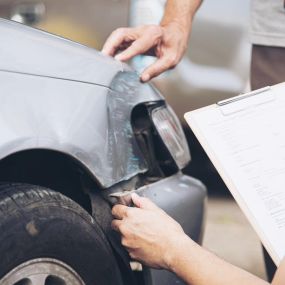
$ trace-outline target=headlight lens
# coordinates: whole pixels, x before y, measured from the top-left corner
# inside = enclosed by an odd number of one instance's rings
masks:
[[[175,161],[180,169],[184,168],[188,164],[191,159],[190,153],[186,139],[183,130],[179,121],[173,110],[168,106],[167,107],[163,107],[153,110],[152,115],[153,122],[158,132],[169,151]]]

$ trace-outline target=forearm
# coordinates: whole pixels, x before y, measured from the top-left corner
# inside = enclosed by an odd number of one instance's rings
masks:
[[[164,16],[161,22],[161,25],[166,25],[170,23],[174,22],[180,25],[183,29],[190,31],[191,24],[195,14],[202,2],[202,0],[168,0],[165,7],[165,11]]]
[[[238,285],[242,284],[251,285],[268,285],[268,283],[243,270],[236,267],[226,262],[204,249],[188,238],[184,238],[179,244],[179,245],[173,252],[172,260],[169,265],[170,269],[184,280],[187,284],[196,285]]]

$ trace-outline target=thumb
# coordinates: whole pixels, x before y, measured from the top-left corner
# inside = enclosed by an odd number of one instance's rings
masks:
[[[146,209],[157,209],[157,207],[152,201],[147,198],[143,197],[140,196],[135,193],[134,192],[131,196],[132,200],[134,204],[137,208]]]

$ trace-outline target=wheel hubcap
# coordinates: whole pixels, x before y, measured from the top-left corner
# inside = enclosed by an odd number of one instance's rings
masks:
[[[41,258],[26,262],[22,264],[14,269],[3,278],[0,282],[1,285],[70,285],[68,284],[77,285],[85,285],[85,284],[80,277],[74,270],[64,263],[55,259]]]

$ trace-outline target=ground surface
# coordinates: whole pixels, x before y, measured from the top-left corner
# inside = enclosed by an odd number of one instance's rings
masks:
[[[261,246],[257,236],[247,221],[245,217],[233,199],[229,198],[224,198],[210,197],[208,203],[207,222],[205,231],[204,246],[219,256],[235,265],[239,266],[256,275],[264,279],[266,278]]]

